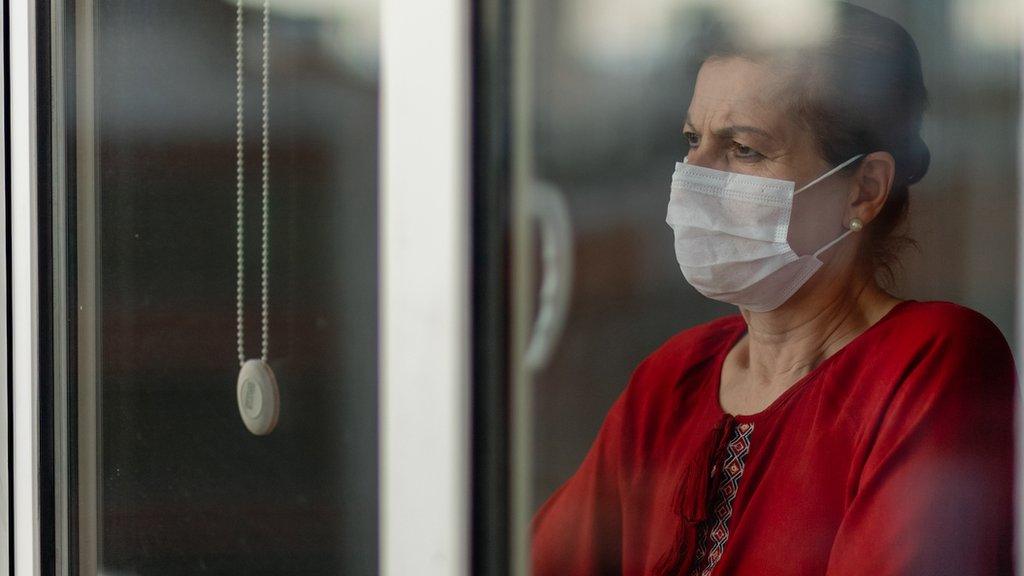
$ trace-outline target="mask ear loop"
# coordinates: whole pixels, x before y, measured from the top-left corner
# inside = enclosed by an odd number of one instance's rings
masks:
[[[833,175],[864,156],[864,154],[858,154],[817,178],[794,192],[794,195],[799,193],[807,189]]]
[[[819,249],[813,253],[813,257],[817,258],[823,253],[833,246],[838,243],[854,231],[851,229],[847,229],[845,232],[835,239]]]
[[[794,195],[805,190],[838,172],[864,156],[864,154],[859,154],[846,161],[794,192]],[[817,258],[823,253],[844,239],[854,231],[848,228],[844,233],[820,248],[813,253],[813,257]]]

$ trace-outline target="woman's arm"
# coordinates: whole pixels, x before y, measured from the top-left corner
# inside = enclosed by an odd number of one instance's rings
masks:
[[[533,576],[567,576],[621,573],[621,529],[620,496],[618,481],[622,397],[620,396],[607,415],[598,435],[580,467],[569,480],[558,489],[539,510],[532,523],[533,540],[532,551]]]
[[[532,554],[533,576],[575,576],[621,573],[621,519],[620,472],[624,406],[629,388],[616,401],[606,416],[598,434],[578,470],[545,502],[532,521]]]

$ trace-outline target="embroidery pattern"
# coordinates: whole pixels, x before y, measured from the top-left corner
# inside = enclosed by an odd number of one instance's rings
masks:
[[[712,509],[710,517],[700,527],[691,576],[709,576],[721,558],[729,535],[728,523],[732,515],[732,507],[745,466],[745,460],[750,448],[750,437],[754,427],[753,423],[740,423],[734,428],[733,437],[728,444],[719,485],[711,505]]]

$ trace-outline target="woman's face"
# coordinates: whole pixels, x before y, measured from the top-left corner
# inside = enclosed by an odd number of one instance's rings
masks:
[[[740,58],[712,58],[705,62],[698,75],[694,95],[689,107],[683,134],[689,147],[688,163],[719,170],[793,181],[798,189],[833,167],[819,153],[814,134],[787,109],[793,98],[789,87],[793,85],[777,68]],[[793,210],[790,230],[789,242],[797,254],[810,254],[842,232],[850,183],[837,174],[797,195]]]

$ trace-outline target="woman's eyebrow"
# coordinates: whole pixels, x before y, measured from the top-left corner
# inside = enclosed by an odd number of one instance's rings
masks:
[[[715,136],[722,139],[728,139],[742,133],[757,135],[769,140],[774,141],[775,139],[770,133],[763,129],[751,126],[739,125],[732,125],[712,131]]]
[[[731,125],[711,131],[714,136],[721,139],[728,139],[742,133],[757,135],[774,142],[777,139],[768,132],[762,128],[746,125]],[[684,126],[695,126],[688,114]]]

